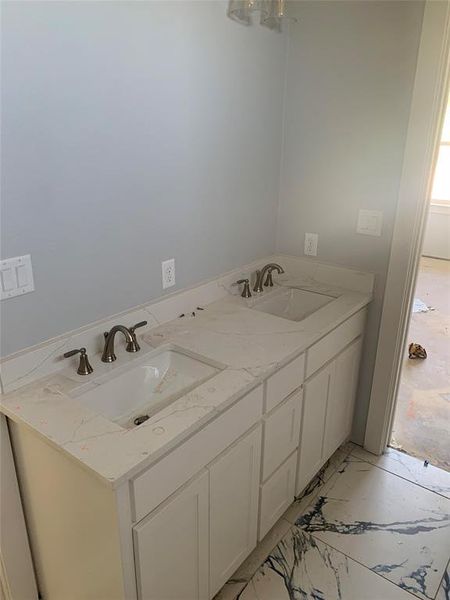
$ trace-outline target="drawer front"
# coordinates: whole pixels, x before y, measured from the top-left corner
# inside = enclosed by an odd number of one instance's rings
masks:
[[[217,456],[250,428],[261,418],[263,398],[262,385],[244,397],[222,415],[154,465],[137,477],[131,484],[134,513],[134,521],[138,521],[159,505],[164,500]]]
[[[265,417],[264,422],[263,470],[263,474],[262,478],[264,482],[275,470],[297,447],[299,443],[303,395],[303,390],[296,391],[286,400]]]
[[[268,379],[266,385],[266,400],[265,411],[269,412],[278,404],[286,398],[302,384],[304,379],[304,371],[305,355],[302,354],[270,377]]]
[[[260,522],[258,539],[261,540],[281,516],[294,500],[295,490],[295,479],[297,459],[297,450],[288,459],[268,480],[261,488]]]
[[[310,377],[317,370],[341,351],[346,346],[363,332],[365,323],[366,313],[366,309],[363,309],[351,317],[310,348],[307,352],[306,367],[306,378]]]

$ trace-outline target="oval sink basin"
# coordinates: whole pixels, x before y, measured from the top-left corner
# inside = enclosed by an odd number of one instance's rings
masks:
[[[74,391],[71,396],[94,411],[101,414],[110,420],[126,428],[130,428],[136,425],[135,418],[146,416],[150,417],[160,410],[218,373],[221,369],[176,350],[170,349],[138,359],[124,369],[119,367],[114,371],[107,374]]]
[[[311,314],[335,299],[334,297],[319,293],[293,288],[284,288],[276,293],[272,293],[270,297],[258,299],[252,308],[256,310],[293,321],[301,321]]]

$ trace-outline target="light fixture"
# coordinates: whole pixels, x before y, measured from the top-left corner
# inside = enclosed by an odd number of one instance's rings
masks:
[[[252,12],[260,11],[260,24],[277,31],[281,31],[282,20],[286,18],[285,10],[286,0],[229,0],[228,9],[228,16],[232,19],[244,25],[250,25],[252,21]],[[288,18],[292,21],[297,21],[293,18]]]

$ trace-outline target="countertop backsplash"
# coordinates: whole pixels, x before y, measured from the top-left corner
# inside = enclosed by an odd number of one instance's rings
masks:
[[[280,262],[287,273],[276,276],[278,281],[286,280],[290,277],[304,277],[306,285],[308,278],[317,283],[331,284],[349,290],[365,293],[372,293],[374,278],[372,274],[288,255],[274,255],[250,263],[197,286],[175,292],[147,305],[142,305],[62,335],[4,358],[0,362],[0,380],[2,393],[7,393],[66,367],[71,364],[76,368],[78,358],[64,359],[63,353],[75,348],[85,347],[91,356],[102,351],[104,339],[103,333],[119,323],[129,326],[145,319],[148,323],[147,327],[138,330],[139,337],[151,329],[176,318],[181,314],[191,315],[197,309],[229,295],[240,295],[239,287],[231,285],[237,280],[243,277],[251,277],[257,269],[269,262]],[[118,350],[125,347],[125,342],[122,336],[117,336],[116,341]]]

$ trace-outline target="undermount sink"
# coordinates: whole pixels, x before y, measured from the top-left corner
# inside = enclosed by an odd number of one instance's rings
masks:
[[[300,321],[335,299],[334,297],[320,293],[294,288],[284,288],[276,292],[272,292],[270,296],[257,301],[252,308],[255,310],[267,313],[293,321]]]
[[[221,369],[201,359],[194,358],[175,349],[166,349],[138,359],[131,364],[121,367],[74,391],[71,396],[87,407],[125,428],[135,427],[135,418],[143,417],[142,422],[190,391],[218,373]]]

